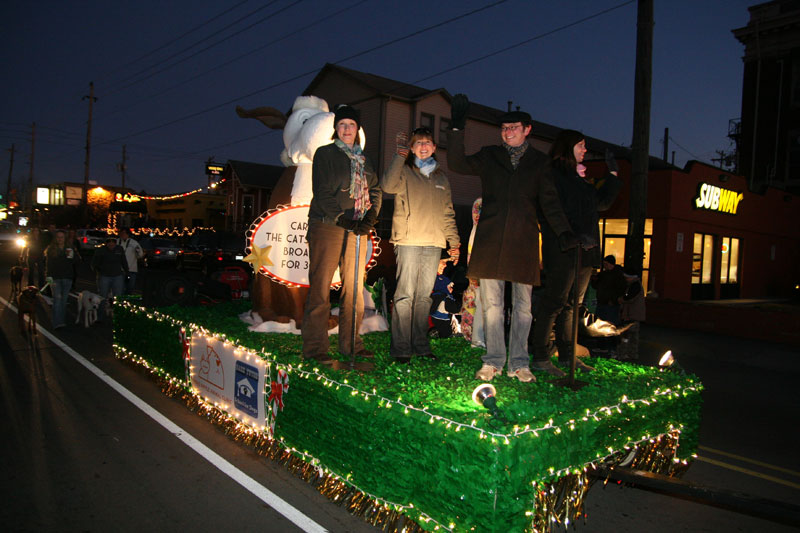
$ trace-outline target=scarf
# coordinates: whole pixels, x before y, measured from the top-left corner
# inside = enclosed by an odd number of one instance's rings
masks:
[[[525,141],[519,146],[513,147],[504,142],[503,145],[507,151],[510,157],[512,166],[515,170],[518,167],[520,159],[523,156],[529,145],[527,141]]]
[[[360,145],[354,145],[352,150],[338,138],[334,140],[335,145],[347,155],[351,162],[350,173],[350,178],[349,197],[354,200],[354,211],[353,220],[359,220],[363,219],[365,212],[371,208],[371,203],[369,195],[369,187],[364,174],[365,158],[362,152]]]
[[[436,169],[437,165],[436,161],[432,156],[422,160],[415,156],[415,164],[426,177],[429,177],[432,172]]]

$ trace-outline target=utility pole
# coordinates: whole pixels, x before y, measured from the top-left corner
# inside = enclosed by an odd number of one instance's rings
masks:
[[[663,143],[664,143],[663,150],[663,160],[668,163],[669,143],[669,129],[667,126],[664,130],[664,134]]]
[[[9,150],[10,154],[10,164],[9,168],[7,184],[6,193],[6,204],[10,209],[10,195],[12,183],[12,178],[14,162],[15,150],[15,146],[13,143],[12,146]]]
[[[126,145],[123,145],[122,150],[122,161],[118,164],[118,168],[121,173],[121,186],[124,190],[125,186],[127,166]]]
[[[27,200],[29,203],[29,219],[30,223],[33,223],[34,206],[33,197],[34,167],[35,145],[35,135],[36,127],[35,122],[32,123],[31,142],[30,167],[29,172],[29,182]]]
[[[630,187],[628,230],[626,240],[624,266],[638,273],[642,272],[644,253],[644,231],[647,203],[647,184],[649,164],[649,140],[651,97],[653,28],[653,0],[638,0],[635,79],[634,88],[633,134],[632,143],[632,171]]]
[[[92,124],[92,119],[93,103],[98,100],[94,95],[94,87],[93,82],[90,82],[90,91],[89,95],[83,95],[82,100],[89,100],[86,142],[85,149],[84,182],[82,194],[82,198],[85,222],[88,222],[88,207],[87,196],[90,171],[91,130]]]

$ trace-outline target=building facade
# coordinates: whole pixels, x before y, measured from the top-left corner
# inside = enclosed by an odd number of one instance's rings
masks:
[[[739,126],[730,133],[737,143],[738,161],[738,173],[747,177],[752,191],[769,185],[800,193],[800,0],[778,0],[749,7],[750,19],[746,27],[733,30],[733,34],[744,46],[744,66],[741,117]]]

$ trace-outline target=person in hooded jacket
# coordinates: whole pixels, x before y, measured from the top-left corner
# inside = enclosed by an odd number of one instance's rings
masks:
[[[599,211],[608,209],[617,197],[622,184],[617,175],[618,167],[611,153],[606,151],[606,161],[609,173],[596,185],[586,177],[586,168],[582,162],[587,151],[584,134],[574,130],[563,130],[556,138],[549,152],[551,158],[555,185],[565,214],[580,243],[579,247],[563,250],[559,245],[557,235],[547,219],[541,216],[543,269],[545,276],[545,288],[537,306],[533,337],[534,355],[531,367],[560,377],[566,374],[550,361],[550,334],[555,324],[555,343],[558,350],[558,364],[571,365],[573,350],[572,338],[573,324],[572,290],[577,289],[577,302],[582,302],[594,268],[600,267]],[[593,368],[576,359],[576,369],[590,372]],[[576,256],[580,252],[580,270],[575,272]]]
[[[430,128],[422,127],[412,131],[406,148],[406,138],[404,134],[397,135],[397,152],[381,181],[382,191],[395,195],[391,238],[397,262],[397,279],[392,316],[390,354],[397,362],[408,362],[413,355],[434,358],[428,338],[428,318],[431,306],[431,295],[442,250],[446,248],[450,257],[457,261],[459,256],[460,240],[456,224],[449,181],[435,158],[436,145]]]

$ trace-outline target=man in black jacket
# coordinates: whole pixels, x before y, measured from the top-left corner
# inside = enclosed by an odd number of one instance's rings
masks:
[[[517,111],[506,113],[499,120],[502,145],[486,146],[473,155],[465,156],[464,139],[468,101],[465,95],[455,95],[452,102],[451,123],[453,130],[448,135],[448,167],[461,174],[480,175],[483,203],[467,274],[469,278],[480,280],[480,295],[484,310],[487,352],[482,358],[483,365],[476,375],[477,379],[489,381],[508,364],[507,374],[524,382],[536,381],[529,367],[527,340],[532,318],[530,301],[532,286],[539,283],[538,211],[546,217],[563,247],[576,247],[578,242],[562,210],[549,168],[549,158],[528,143],[527,138],[532,128],[532,119],[528,113]],[[513,305],[508,355],[504,335],[504,288],[506,280],[512,283]]]
[[[101,305],[102,310],[107,309],[108,293],[112,292],[112,298],[124,294],[124,285],[128,270],[128,264],[125,255],[124,249],[118,245],[114,237],[110,237],[106,239],[105,246],[97,249],[92,260],[92,267],[95,271],[97,275],[97,282],[99,295],[104,299]],[[101,311],[98,316],[101,317],[105,315]]]

